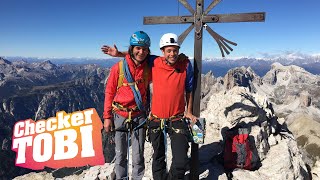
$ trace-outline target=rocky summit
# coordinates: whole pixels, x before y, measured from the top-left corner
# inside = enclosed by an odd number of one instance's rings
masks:
[[[235,87],[227,91],[222,91],[211,96],[206,109],[201,112],[201,117],[206,117],[207,123],[205,144],[199,146],[200,175],[200,179],[228,179],[227,175],[225,171],[220,157],[224,146],[224,138],[226,129],[230,129],[240,124],[251,129],[250,136],[254,138],[255,148],[257,152],[259,163],[259,169],[252,171],[236,169],[232,172],[233,179],[308,179],[310,175],[306,166],[302,159],[302,155],[299,150],[295,138],[287,128],[283,119],[278,119],[273,112],[272,106],[264,96],[250,93],[249,88]],[[90,167],[79,175],[73,175],[64,177],[65,180],[72,179],[112,179],[114,175],[113,169],[115,165],[107,163],[103,166]],[[146,143],[145,152],[145,159],[146,167],[151,167],[152,151],[151,143]],[[30,174],[15,178],[18,179],[32,178],[36,176],[53,178],[52,173],[44,173],[46,174]],[[152,175],[151,168],[146,168],[145,179],[152,179]],[[168,156],[168,164],[171,165],[171,153],[169,147]],[[172,145],[169,142],[168,146]]]
[[[230,69],[224,77],[214,77],[212,72],[202,75],[201,116],[206,118],[206,133],[205,144],[199,146],[200,175],[198,179],[316,179],[320,179],[320,133],[320,96],[319,91],[320,77],[310,73],[302,68],[294,65],[284,66],[279,63],[273,63],[270,70],[262,77],[258,76],[251,68],[239,67]],[[12,125],[18,120],[29,118],[39,119],[54,116],[54,112],[64,110],[69,112],[94,106],[102,116],[104,85],[110,69],[103,68],[93,65],[80,66],[64,65],[56,65],[48,61],[40,63],[29,63],[22,61],[11,62],[0,58],[0,80],[1,102],[0,109],[1,115],[0,128],[1,158],[6,157],[0,164],[0,176],[18,179],[53,179],[57,178],[70,179],[113,179],[115,174],[113,170],[114,144],[110,143],[110,136],[104,135],[105,158],[109,161],[102,166],[53,169],[45,169],[41,172],[32,172],[27,175],[25,169],[10,169],[14,164],[14,155],[10,149]],[[256,168],[252,170],[234,169],[231,174],[224,169],[223,162],[223,153],[226,140],[226,134],[228,130],[239,126],[250,129],[249,136],[254,143],[251,147],[254,149]],[[145,156],[146,170],[144,179],[152,179],[151,167],[152,155],[152,149],[151,144],[147,142],[145,148]],[[168,165],[172,164],[170,148],[168,148]],[[186,174],[186,180],[190,172],[188,170]],[[168,140],[168,147],[172,146]],[[12,176],[3,176],[9,174]]]

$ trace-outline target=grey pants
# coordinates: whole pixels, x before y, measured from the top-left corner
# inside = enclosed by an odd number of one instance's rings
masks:
[[[145,130],[143,127],[131,133],[130,133],[132,149],[132,153],[130,153],[130,158],[132,158],[132,180],[141,180],[144,175],[145,170],[144,157]],[[116,151],[115,167],[116,179],[129,179],[127,176],[128,169],[127,168],[127,161],[128,161],[127,157],[128,145],[128,132],[116,131],[115,136],[115,153]],[[114,121],[115,129],[120,129],[126,119],[123,117],[115,113],[114,116]],[[132,119],[134,125],[138,125],[142,123],[145,119],[144,113],[142,116],[136,117]]]

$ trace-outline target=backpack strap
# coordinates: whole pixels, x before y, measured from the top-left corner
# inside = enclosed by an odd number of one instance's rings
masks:
[[[125,86],[131,85],[131,83],[123,83],[124,79],[123,62],[123,60],[120,60],[119,63],[119,73],[117,89],[117,91],[120,87]],[[143,74],[143,81],[145,85],[146,90],[147,89],[149,84],[149,79],[150,71],[151,71],[148,63],[146,63],[144,67]]]
[[[123,60],[120,60],[119,63],[119,74],[118,81],[117,90],[122,86],[123,86],[124,75],[123,68]]]

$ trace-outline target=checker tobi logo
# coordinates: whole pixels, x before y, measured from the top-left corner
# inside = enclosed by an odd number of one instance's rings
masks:
[[[55,168],[68,167],[78,167],[88,165],[103,165],[105,162],[103,154],[102,144],[101,129],[103,128],[102,123],[95,109],[93,108],[79,111],[68,114],[63,111],[57,112],[55,117],[48,118],[47,120],[42,120],[34,121],[30,119],[16,122],[14,126],[12,145],[12,150],[16,152],[16,159],[15,164],[18,166],[35,170],[39,170],[45,167]]]

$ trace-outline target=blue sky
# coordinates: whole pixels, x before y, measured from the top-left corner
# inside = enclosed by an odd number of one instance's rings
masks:
[[[0,56],[52,57],[79,57],[108,58],[99,49],[104,44],[117,44],[120,50],[127,50],[130,35],[137,30],[143,30],[150,35],[152,43],[151,49],[152,53],[160,55],[159,46],[159,40],[162,34],[169,32],[180,34],[190,25],[143,25],[143,16],[166,16],[189,15],[188,11],[176,0],[120,0],[114,1],[106,0],[0,0]],[[320,24],[318,19],[320,15],[320,0],[314,0],[299,1],[295,0],[223,0],[208,14],[229,13],[262,12],[266,12],[266,21],[262,23],[228,23],[210,24],[210,27],[222,36],[239,44],[228,57],[240,57],[245,56],[258,57],[285,52],[297,52],[307,54],[320,54],[319,44],[320,40]],[[204,30],[203,49],[203,57],[221,57],[216,41]],[[193,57],[193,30],[182,44],[181,52]],[[190,6],[195,7],[195,0],[189,0]],[[209,5],[212,0],[205,0],[205,7]]]

